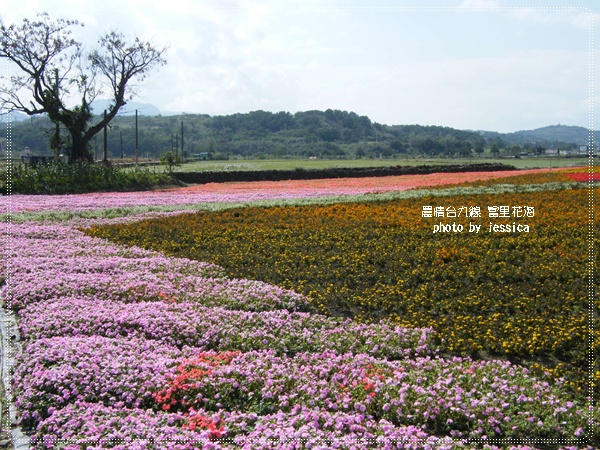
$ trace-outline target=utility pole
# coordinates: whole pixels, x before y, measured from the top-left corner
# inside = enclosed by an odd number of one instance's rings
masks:
[[[120,133],[120,141],[121,155],[121,159],[125,158],[124,157],[123,148],[123,146],[122,131],[120,130],[119,129]]]
[[[103,135],[104,139],[103,146],[103,162],[106,163],[107,161],[107,125],[105,124],[103,128]],[[107,114],[106,110],[105,108],[103,116],[105,120]]]
[[[138,111],[136,108],[135,113],[135,134],[136,138],[135,149],[135,162],[137,165],[138,161],[139,148],[138,145]]]
[[[58,156],[60,152],[60,125],[59,121],[56,121],[56,129],[55,133],[56,137],[56,143],[57,147],[55,151],[56,156]],[[55,84],[56,96],[58,100],[59,82],[58,69],[54,69],[55,75]]]
[[[183,163],[184,157],[184,134],[183,123],[183,119],[181,122],[181,159]]]

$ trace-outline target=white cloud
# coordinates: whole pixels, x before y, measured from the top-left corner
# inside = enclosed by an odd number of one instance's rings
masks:
[[[495,0],[463,0],[458,6],[458,8],[463,9],[470,9],[479,10],[483,9],[484,10],[495,9],[501,6],[499,2]]]
[[[572,27],[583,30],[588,31],[592,25],[600,20],[600,14],[591,11],[581,7],[573,7],[571,8],[559,8],[555,9],[551,8],[514,8],[508,13],[510,16],[523,21],[527,21],[534,24],[552,25],[559,24],[566,24]]]
[[[239,16],[238,22],[235,26],[234,34],[239,39],[245,40],[254,38],[257,36],[255,35],[262,36],[265,29],[269,24],[274,15],[273,9],[268,5],[264,3],[258,3],[246,0],[241,3],[242,12]]]
[[[158,46],[171,45],[165,57],[169,64],[152,71],[137,90],[140,95],[136,100],[155,104],[159,109],[214,114],[228,114],[258,109],[291,111],[333,108],[351,110],[383,123],[425,123],[460,127],[514,130],[527,128],[526,122],[538,126],[554,122],[587,124],[588,58],[586,32],[590,13],[538,8],[521,9],[504,6],[495,0],[463,0],[455,10],[489,10],[490,14],[455,14],[447,21],[442,13],[413,15],[352,11],[336,0],[233,0],[229,1],[205,0],[118,0],[93,1],[57,0],[47,8],[51,14],[80,19],[85,23],[85,40],[94,42],[103,31],[112,27],[127,34],[138,34]],[[20,21],[21,15],[32,16],[32,11],[43,10],[47,2],[24,0],[2,13],[5,23]],[[557,37],[556,29],[570,31],[569,40]],[[540,37],[534,43],[519,40],[519,35]],[[481,24],[490,20],[490,32]],[[406,3],[389,0],[389,6]]]
[[[409,62],[378,66],[362,65],[342,66],[319,64],[304,72],[303,89],[298,101],[298,109],[331,108],[350,110],[367,115],[376,121],[389,124],[410,123],[433,124],[469,128],[503,129],[507,131],[523,128],[525,121],[535,127],[545,125],[548,117],[561,117],[563,123],[569,123],[568,117],[581,119],[588,112],[581,103],[586,97],[586,72],[581,70],[585,67],[585,58],[563,52],[524,52],[497,57],[413,63]],[[539,113],[542,108],[544,116]]]
[[[588,31],[591,25],[600,21],[600,15],[587,7],[581,6],[552,6],[548,5],[538,6],[511,6],[503,4],[496,0],[464,0],[458,5],[458,9],[479,11],[478,10],[494,12],[510,17],[535,24],[553,25],[554,24],[566,24],[575,28]]]

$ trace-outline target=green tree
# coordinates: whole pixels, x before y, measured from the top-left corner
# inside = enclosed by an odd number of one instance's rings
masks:
[[[481,156],[484,152],[484,148],[483,143],[479,142],[475,145],[474,149],[475,153],[477,153],[478,156]]]
[[[520,154],[522,150],[521,146],[520,146],[517,144],[513,144],[510,149],[510,151],[511,155],[515,156],[520,155]]]
[[[401,141],[397,139],[394,140],[389,143],[391,149],[397,153],[405,153],[407,149],[405,144]]]
[[[161,158],[160,160],[163,165],[165,165],[168,173],[171,174],[176,166],[181,166],[182,162],[181,158],[171,151],[167,151]]]
[[[134,94],[128,84],[131,80],[143,80],[150,69],[158,64],[166,64],[162,56],[166,49],[158,49],[136,37],[132,42],[127,42],[122,34],[111,31],[100,37],[97,48],[88,53],[84,52],[83,45],[71,37],[71,27],[81,24],[77,20],[51,19],[47,13],[43,13],[35,20],[24,19],[21,25],[5,25],[0,19],[0,57],[12,63],[15,67],[10,76],[6,74],[0,74],[0,106],[10,110],[22,112],[31,116],[45,113],[52,122],[62,124],[68,131],[72,146],[70,160],[90,160],[91,156],[88,147],[90,140],[106,126]],[[102,86],[109,86],[111,103],[106,115],[92,125],[91,103],[102,91]],[[80,104],[70,109],[65,106],[65,97],[77,95]]]
[[[471,157],[472,155],[472,149],[469,143],[465,143],[458,151],[459,156],[464,158]]]
[[[393,156],[393,152],[391,148],[387,147],[383,147],[385,148],[382,148],[381,153],[382,157],[387,158],[389,158]]]
[[[493,143],[490,148],[490,150],[493,156],[497,157],[499,155],[500,151],[499,147],[497,143]]]

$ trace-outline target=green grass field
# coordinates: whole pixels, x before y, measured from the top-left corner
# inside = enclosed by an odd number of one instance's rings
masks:
[[[196,161],[187,162],[173,169],[177,172],[230,171],[290,170],[299,168],[306,169],[318,169],[364,167],[378,167],[397,166],[466,164],[489,163],[498,163],[511,165],[518,169],[581,166],[588,166],[588,157],[528,157],[515,159],[509,158],[422,158],[368,159],[318,159],[314,160],[304,159],[243,159]],[[161,165],[149,165],[151,171],[161,173],[167,168]],[[6,173],[6,161],[0,161],[0,171],[4,177]],[[112,162],[117,164],[122,160],[116,159]],[[151,160],[144,160],[145,165]]]
[[[553,157],[531,157],[518,159],[504,158],[491,159],[483,158],[471,158],[459,159],[441,158],[387,159],[350,159],[346,160],[336,159],[327,160],[289,159],[243,160],[211,161],[201,161],[189,162],[177,167],[174,171],[181,172],[259,170],[292,170],[297,168],[310,169],[344,168],[351,167],[380,167],[400,165],[436,165],[490,163],[501,163],[513,166],[517,168],[527,168],[566,167],[574,165],[587,165],[589,160],[585,157],[575,158]]]

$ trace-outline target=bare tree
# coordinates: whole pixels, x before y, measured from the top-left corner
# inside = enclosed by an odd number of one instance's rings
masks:
[[[69,131],[72,146],[69,161],[92,159],[88,146],[93,136],[103,129],[134,94],[130,82],[143,80],[152,67],[167,63],[162,57],[167,48],[158,49],[137,37],[128,42],[123,35],[115,31],[108,32],[98,40],[98,48],[86,53],[82,44],[71,37],[71,27],[81,25],[78,21],[61,19],[51,20],[47,13],[40,13],[35,20],[23,19],[23,24],[6,26],[0,21],[0,58],[5,58],[16,66],[13,75],[0,74],[0,105],[8,110],[19,111],[29,115],[46,114],[53,123],[60,123]],[[92,125],[91,101],[105,92],[112,98],[106,115]],[[76,97],[80,104],[70,109],[66,107],[65,101]],[[58,149],[59,144],[56,134],[51,141],[52,148]]]

